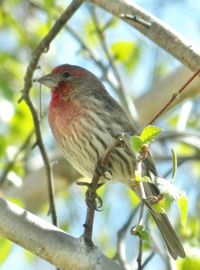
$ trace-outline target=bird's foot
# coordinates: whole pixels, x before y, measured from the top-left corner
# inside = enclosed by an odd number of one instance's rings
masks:
[[[103,204],[103,201],[101,197],[97,194],[97,190],[98,189],[105,183],[98,183],[98,185],[96,190],[95,188],[95,191],[92,187],[92,185],[91,183],[86,192],[86,203],[89,208],[94,210],[97,211],[101,211],[101,208]]]
[[[95,211],[101,211],[101,208],[103,204],[103,201],[101,197],[97,194],[97,190],[103,185],[105,184],[103,183],[99,183],[97,184],[97,188],[94,189],[92,183],[84,182],[77,182],[77,185],[82,186],[86,186],[88,188],[86,192],[86,199],[85,197],[86,204],[89,208]]]

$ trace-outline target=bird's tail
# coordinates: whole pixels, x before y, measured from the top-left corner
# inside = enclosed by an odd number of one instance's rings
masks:
[[[169,220],[166,214],[164,213],[158,213],[153,210],[151,206],[147,203],[147,205],[153,218],[155,221],[162,235],[168,250],[171,256],[175,259],[177,259],[178,256],[182,258],[186,257],[185,256],[185,252],[181,243],[178,237]]]

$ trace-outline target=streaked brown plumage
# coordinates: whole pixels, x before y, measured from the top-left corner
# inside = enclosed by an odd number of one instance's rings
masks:
[[[66,64],[56,67],[51,73],[39,79],[39,82],[51,88],[52,94],[48,116],[50,125],[54,136],[64,155],[69,162],[83,175],[92,178],[98,161],[104,154],[106,149],[116,140],[116,136],[122,133],[126,133],[132,135],[137,131],[123,110],[113,98],[108,93],[101,82],[90,72],[83,68]],[[112,173],[112,179],[118,181],[128,184],[130,187],[130,181],[134,176],[136,164],[136,158],[134,153],[122,147],[118,147],[112,151],[108,164],[108,168]],[[174,259],[185,256],[184,250],[179,240],[166,215],[154,212],[150,204],[146,202],[151,213],[162,234],[169,252]],[[152,172],[156,175],[156,169],[150,157],[143,162],[143,170],[145,174]],[[159,194],[158,188],[154,185],[149,183],[144,183],[145,192],[147,197]]]

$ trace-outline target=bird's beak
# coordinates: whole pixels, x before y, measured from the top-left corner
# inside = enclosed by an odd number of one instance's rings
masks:
[[[37,80],[39,83],[44,85],[50,88],[51,88],[51,89],[56,87],[58,83],[58,79],[56,75],[57,74],[48,74],[44,76]]]

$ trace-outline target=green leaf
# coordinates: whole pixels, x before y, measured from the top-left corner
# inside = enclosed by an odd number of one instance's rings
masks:
[[[168,210],[170,207],[173,201],[173,198],[166,193],[165,193],[164,197],[162,201],[162,206],[165,211],[169,211]]]
[[[186,196],[182,196],[177,199],[177,203],[180,213],[181,219],[181,223],[184,227],[186,225],[188,210],[188,200]]]
[[[134,44],[133,42],[125,41],[120,41],[112,44],[111,49],[112,52],[115,59],[121,62],[125,62],[130,56],[134,48]]]
[[[171,149],[172,155],[173,168],[172,173],[172,180],[175,178],[177,169],[177,158],[176,154],[173,149]]]
[[[165,212],[162,205],[162,201],[158,202],[154,204],[151,205],[152,209],[157,213],[164,213]]]
[[[136,172],[138,171],[135,171],[135,176],[134,180],[137,182],[145,182],[152,183],[152,179],[150,177],[146,176],[141,176],[141,175]]]
[[[127,71],[132,71],[138,62],[140,53],[140,49],[136,42],[135,43],[131,41],[120,41],[112,43],[111,48],[111,53],[114,59],[119,62],[123,64]]]
[[[134,151],[139,152],[141,149],[143,145],[143,140],[138,136],[135,135],[131,137],[132,147]]]
[[[152,179],[151,178],[147,176],[143,176],[142,179],[143,182],[153,183]]]
[[[200,259],[197,257],[198,258],[194,257],[187,257],[183,260],[178,260],[177,263],[177,267],[178,265],[177,269],[180,270],[195,270],[200,269]]]
[[[146,144],[147,144],[151,142],[156,138],[158,137],[162,129],[158,127],[149,125],[150,126],[146,126],[143,130],[140,136],[140,137],[145,145]]]
[[[85,24],[84,27],[85,37],[87,42],[92,45],[96,45],[98,41],[98,36],[96,31],[96,27],[93,21],[92,20],[88,20]]]
[[[141,201],[138,196],[132,189],[128,189],[128,197],[130,200],[131,204],[135,207],[137,207],[140,203]]]
[[[0,256],[0,265],[2,265],[8,257],[10,253],[12,247],[12,243],[6,239],[0,238],[0,251],[1,249]]]
[[[132,230],[132,234],[135,235],[136,235],[145,242],[149,243],[150,241],[149,233],[144,229],[143,225],[139,225],[135,226]]]

